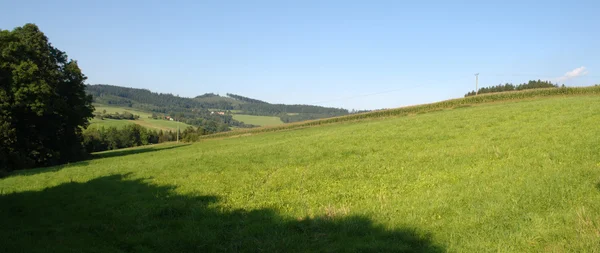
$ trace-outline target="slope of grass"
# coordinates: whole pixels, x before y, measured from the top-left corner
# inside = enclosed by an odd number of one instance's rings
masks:
[[[106,119],[102,120],[98,119],[92,119],[90,126],[93,127],[98,127],[102,126],[107,127],[120,127],[129,124],[137,124],[150,129],[168,131],[176,131],[179,124],[181,131],[191,125],[179,122],[156,119],[149,118],[153,114],[129,108],[115,107],[99,105],[95,105],[95,110],[98,112],[106,111],[106,113],[111,113],[119,112],[117,113],[129,112],[135,115],[139,115],[140,116],[138,120],[122,120]]]
[[[600,247],[600,112],[600,96],[575,96],[490,104],[400,117],[333,124],[297,130],[262,134],[236,138],[206,140],[186,146],[169,146],[163,150],[141,151],[131,155],[103,153],[104,158],[58,167],[25,171],[0,180],[0,252],[52,252],[190,252],[229,251],[304,252],[377,251],[400,252],[596,252]]]
[[[241,121],[247,124],[249,124],[261,126],[272,126],[284,124],[279,117],[269,116],[258,116],[250,115],[238,114],[234,114],[232,115],[235,120]]]

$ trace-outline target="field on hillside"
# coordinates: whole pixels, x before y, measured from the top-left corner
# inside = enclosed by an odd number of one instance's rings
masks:
[[[96,159],[63,166],[19,172],[0,180],[0,252],[193,252],[227,251],[232,252],[354,252],[358,251],[425,252],[598,252],[600,244],[600,96],[571,96],[487,104],[399,117],[332,124],[315,127],[221,139],[211,139],[189,145],[160,145],[101,153]]]
[[[249,124],[261,126],[272,126],[284,124],[279,117],[269,116],[260,116],[248,115],[238,114],[234,114],[232,115],[235,120],[241,121],[247,124]]]
[[[107,114],[108,113],[116,113],[114,112],[122,113],[126,111],[131,113],[135,115],[139,115],[141,117],[137,120],[123,120],[107,119],[101,120],[95,118],[91,120],[91,127],[97,127],[101,126],[108,127],[120,127],[125,125],[134,123],[150,129],[168,131],[176,131],[178,124],[182,131],[190,125],[183,123],[171,121],[154,119],[150,118],[152,114],[147,112],[140,111],[130,108],[114,107],[98,105],[94,105],[97,112],[101,112],[105,110]]]

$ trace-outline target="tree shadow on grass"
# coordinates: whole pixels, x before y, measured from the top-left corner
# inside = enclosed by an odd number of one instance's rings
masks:
[[[173,187],[152,185],[139,180],[129,180],[126,175],[115,175],[95,179],[84,183],[67,183],[40,191],[23,192],[0,195],[0,252],[443,252],[443,248],[433,243],[430,239],[409,228],[387,230],[363,216],[324,217],[297,219],[284,218],[271,209],[245,210],[231,210],[218,205],[219,198],[214,196],[197,196],[179,195],[173,191]]]
[[[131,148],[120,149],[95,153],[91,155],[89,160],[95,159],[116,157],[136,154],[159,151],[167,150],[187,146],[192,144],[177,144],[172,145],[156,145]],[[19,170],[11,172],[5,175],[0,175],[0,178],[6,177],[17,176],[28,176],[42,173],[51,172],[56,172],[64,168],[71,166],[84,166],[90,163],[85,160],[81,161],[67,164],[31,169]]]
[[[67,164],[53,166],[51,167],[43,167],[39,168],[31,169],[18,170],[10,172],[6,175],[6,177],[19,176],[28,176],[33,175],[50,172],[56,172],[64,168],[72,166],[85,166],[89,164],[90,163],[84,160],[85,161],[81,161]]]

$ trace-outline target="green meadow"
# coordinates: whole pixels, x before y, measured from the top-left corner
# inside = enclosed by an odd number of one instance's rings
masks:
[[[95,159],[61,166],[16,172],[0,180],[0,252],[599,252],[600,246],[600,95],[579,95],[505,101],[407,115],[349,121],[227,138],[205,139],[198,143],[180,145],[170,144],[140,147],[94,154]]]

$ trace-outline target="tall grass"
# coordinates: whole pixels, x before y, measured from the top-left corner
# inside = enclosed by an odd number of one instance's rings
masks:
[[[296,129],[306,127],[327,124],[358,120],[396,116],[403,116],[428,112],[446,109],[458,108],[477,104],[513,100],[517,100],[541,97],[554,96],[577,95],[600,94],[600,86],[591,86],[589,87],[569,87],[540,89],[484,94],[480,95],[448,100],[427,104],[403,107],[393,109],[383,110],[317,120],[307,121],[283,125],[248,129],[243,129],[227,132],[223,132],[210,135],[202,136],[201,139],[226,137],[257,133]]]

